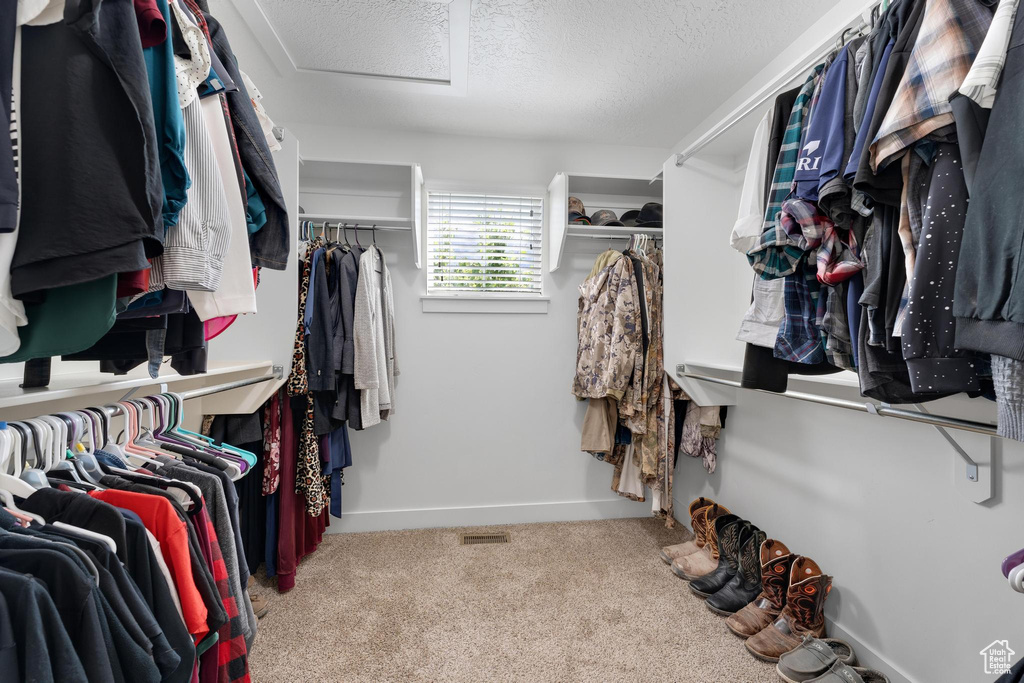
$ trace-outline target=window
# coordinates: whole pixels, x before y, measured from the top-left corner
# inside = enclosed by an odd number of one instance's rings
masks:
[[[541,295],[542,198],[444,192],[428,192],[428,294],[473,295]]]

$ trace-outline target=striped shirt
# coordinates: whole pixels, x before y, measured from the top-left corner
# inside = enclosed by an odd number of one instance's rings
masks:
[[[1000,0],[988,32],[971,67],[960,88],[959,92],[977,103],[981,108],[992,109],[997,88],[1005,62],[1019,0]]]

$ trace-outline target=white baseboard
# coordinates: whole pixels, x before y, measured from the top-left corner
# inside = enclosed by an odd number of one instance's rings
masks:
[[[327,532],[332,533],[345,533],[443,527],[484,526],[508,524],[609,519],[650,516],[651,512],[651,502],[641,503],[622,498],[604,500],[514,504],[483,506],[375,511],[345,511],[341,519],[332,517]]]
[[[880,671],[888,677],[891,683],[916,683],[916,679],[910,677],[862,643],[859,638],[844,629],[838,624],[829,619],[827,632],[828,636],[846,641],[853,647],[857,657],[857,665]]]

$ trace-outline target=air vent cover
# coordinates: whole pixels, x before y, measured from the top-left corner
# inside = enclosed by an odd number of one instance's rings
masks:
[[[497,533],[459,533],[460,545],[493,544],[502,544],[510,542],[510,534],[506,532],[501,532]]]

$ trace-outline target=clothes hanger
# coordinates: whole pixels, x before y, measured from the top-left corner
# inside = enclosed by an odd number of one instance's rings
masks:
[[[357,222],[354,226],[356,245],[361,248],[363,247],[359,241],[358,229],[359,227]]]
[[[31,420],[25,420],[18,423],[11,423],[11,425],[22,430],[23,441],[21,454],[22,469],[19,478],[26,482],[36,490],[49,487],[49,483],[45,475],[46,459],[48,454],[39,442],[40,437],[45,438],[45,434],[38,426],[33,424]],[[28,467],[28,455],[31,451],[34,467]]]
[[[1010,586],[1013,590],[1020,593],[1024,593],[1024,585],[1021,584],[1024,582],[1024,565],[1018,565],[1011,570],[1007,579]]]
[[[227,465],[227,472],[234,482],[239,480],[250,468],[254,467],[257,461],[255,455],[249,452],[224,443],[217,444],[212,438],[185,429],[179,425],[183,418],[182,401],[181,397],[168,391],[166,395],[178,404],[178,418],[174,433],[180,435],[189,440],[188,446],[209,456],[218,457]]]
[[[347,222],[341,225],[344,233],[345,246],[351,250],[351,245],[349,242],[347,231]]]
[[[372,243],[374,247],[377,247],[376,238],[376,231],[377,227],[374,223],[371,229],[372,233]],[[379,247],[378,250],[379,252]]]
[[[77,430],[62,435],[59,430],[68,424],[74,425],[78,421],[85,421],[81,415],[72,413],[59,414],[63,420],[57,425],[58,432],[54,439],[53,455],[55,459],[45,468],[45,472],[56,471],[65,471],[69,472],[73,480],[80,484],[93,484],[83,479],[74,458],[75,452],[84,451],[84,447],[78,439],[79,435]],[[42,416],[43,421],[56,420],[57,416]]]
[[[147,449],[136,443],[136,438],[139,433],[139,416],[137,407],[133,402],[126,401],[120,404],[125,411],[127,417],[126,430],[125,428],[126,441],[124,445],[124,451],[129,458],[129,462],[133,464],[138,464],[134,461],[140,460],[144,463],[158,464],[154,458],[155,452]]]
[[[1002,561],[1001,568],[1004,577],[1008,577],[1011,570],[1015,567],[1024,564],[1024,549],[1021,549],[1008,556]],[[2,460],[0,460],[0,465],[2,465]]]
[[[5,489],[0,489],[0,502],[2,502],[4,507],[13,512],[26,516],[41,525],[46,525],[46,520],[39,515],[19,509],[14,501],[14,495],[9,491]],[[26,499],[29,496],[19,496]],[[33,493],[36,491],[33,488]]]
[[[155,457],[162,454],[162,450],[157,447],[152,438],[155,428],[154,408],[148,399],[136,398],[128,401],[137,411],[137,425],[133,442],[134,449],[140,455],[159,467],[163,465]],[[143,426],[141,418],[148,414],[149,420],[148,428]]]
[[[100,479],[104,474],[95,455],[96,450],[106,450],[102,447],[97,447],[98,444],[107,444],[110,431],[108,414],[100,408],[88,408],[82,411],[92,424],[92,451],[82,452],[81,448],[75,455],[75,465],[85,481],[97,486],[101,486]]]
[[[116,542],[109,536],[96,532],[59,521],[55,521],[52,526],[62,529],[86,539],[94,540],[103,544],[112,552],[116,553],[117,549]]]
[[[124,409],[118,404],[113,404],[97,409],[102,411],[106,428],[106,434],[104,442],[103,450],[112,454],[123,460],[126,457],[120,444],[113,434],[112,423],[112,418],[119,414],[124,415]],[[128,416],[125,416],[126,421]]]
[[[28,498],[37,490],[19,477],[21,470],[20,464],[16,457],[16,452],[20,447],[20,433],[5,426],[0,432],[0,494],[5,493],[16,495],[22,498]],[[13,499],[5,500],[5,505],[10,508],[13,504]]]
[[[68,427],[64,420],[52,415],[45,415],[38,418],[39,422],[50,427],[52,431],[48,439],[50,446],[49,454],[50,452],[48,471],[67,459],[68,453]]]

